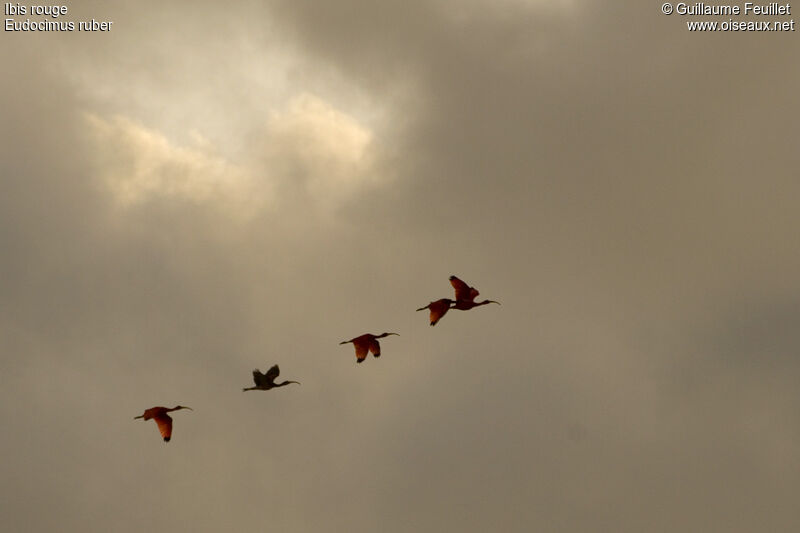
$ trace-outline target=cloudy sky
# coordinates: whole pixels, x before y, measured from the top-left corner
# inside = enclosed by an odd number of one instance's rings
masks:
[[[660,3],[623,0],[308,1],[304,0],[73,2],[64,20],[113,20],[110,33],[3,33],[0,120],[0,515],[8,531],[319,531],[776,532],[800,530],[800,320],[799,43],[797,33],[689,33],[685,17],[661,15]],[[502,305],[449,313],[434,329],[416,308],[451,294],[448,275],[456,274]],[[386,330],[401,334],[383,341],[383,357],[358,364],[345,339]],[[302,386],[243,393],[253,370],[274,364]],[[132,419],[151,406],[193,406],[176,414],[172,442],[162,443],[154,423]]]

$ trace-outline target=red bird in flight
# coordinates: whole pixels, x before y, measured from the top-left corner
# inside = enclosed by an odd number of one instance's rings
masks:
[[[416,310],[417,311],[421,311],[426,309],[430,309],[430,326],[434,326],[447,312],[455,302],[447,298],[444,298],[431,302],[427,305]]]
[[[144,414],[133,418],[146,420],[154,419],[165,442],[169,442],[171,438],[172,426],[172,418],[166,413],[182,409],[186,409],[193,410],[189,407],[179,405],[173,408],[168,408],[159,406],[150,408],[144,411]]]
[[[352,343],[354,344],[357,361],[359,363],[363,362],[367,356],[368,352],[372,352],[373,356],[377,358],[381,356],[380,345],[377,339],[379,339],[391,335],[400,335],[396,333],[386,333],[386,332],[379,335],[367,334],[362,335],[347,341],[339,342],[342,344]]]
[[[457,277],[452,274],[449,279],[451,284],[455,290],[455,294],[456,300],[454,304],[451,308],[454,309],[465,310],[469,310],[475,307],[492,303],[500,304],[499,302],[492,300],[484,300],[480,302],[474,302],[475,298],[480,294],[478,290],[468,285]]]

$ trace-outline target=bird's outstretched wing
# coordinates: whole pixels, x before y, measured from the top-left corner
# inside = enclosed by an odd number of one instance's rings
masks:
[[[279,367],[276,363],[268,370],[266,374],[266,377],[269,381],[273,381],[278,377],[280,372]]]
[[[167,442],[171,439],[172,423],[172,419],[166,412],[154,417],[162,437]]]
[[[374,339],[369,343],[369,345],[368,349],[373,353],[374,357],[380,357],[381,353],[380,344],[378,340]],[[365,358],[366,356],[366,350],[364,356]]]
[[[473,287],[471,287],[454,275],[451,275],[449,279],[451,284],[455,290],[455,294],[456,300],[462,300],[471,301],[479,295],[479,291]]]
[[[261,373],[259,369],[254,369],[252,373],[253,375],[253,380],[256,386],[262,386],[265,382],[266,384],[266,375]]]
[[[449,300],[437,300],[439,301],[433,302],[429,305],[430,313],[430,325],[433,326],[446,314],[450,307],[450,304]]]
[[[366,357],[368,353],[369,349],[369,342],[365,340],[354,343],[355,347],[355,351],[357,360],[359,362],[363,361]]]

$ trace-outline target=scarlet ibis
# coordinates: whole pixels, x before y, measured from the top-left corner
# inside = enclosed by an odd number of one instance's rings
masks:
[[[300,384],[298,381],[284,381],[280,383],[275,383],[275,380],[280,373],[279,367],[276,363],[265,373],[261,373],[259,369],[253,370],[253,380],[256,386],[247,388],[243,388],[243,391],[256,390],[269,390],[273,388],[287,385],[291,383]]]
[[[169,442],[171,438],[172,426],[172,419],[167,413],[178,410],[185,409],[193,410],[189,407],[179,405],[173,408],[168,408],[159,406],[150,408],[144,411],[144,414],[133,418],[146,420],[154,419],[165,442]]]
[[[492,300],[484,300],[480,302],[474,302],[475,298],[480,294],[478,290],[468,285],[457,277],[452,274],[449,279],[451,284],[455,290],[456,301],[451,308],[461,310],[469,310],[475,307],[492,303],[500,304],[499,302]]]
[[[354,344],[357,361],[359,363],[363,362],[367,356],[368,352],[372,352],[373,356],[377,358],[381,356],[380,345],[377,339],[379,339],[391,335],[400,335],[396,333],[386,333],[386,332],[379,335],[369,334],[370,333],[362,335],[347,341],[339,342],[342,344],[352,343]]]
[[[447,298],[444,298],[431,302],[426,306],[417,309],[418,312],[426,309],[430,309],[430,326],[434,326],[447,312],[455,302]]]
[[[454,275],[451,275],[449,279],[451,284],[455,290],[455,295],[456,301],[462,300],[465,301],[472,301],[475,297],[479,295],[479,291],[473,287],[469,286],[463,281]]]

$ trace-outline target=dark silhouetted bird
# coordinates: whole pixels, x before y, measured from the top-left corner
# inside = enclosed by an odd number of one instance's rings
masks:
[[[291,383],[300,384],[298,381],[284,381],[280,383],[275,383],[275,379],[280,375],[279,365],[275,364],[265,373],[261,373],[259,369],[255,369],[252,374],[255,387],[243,388],[243,391],[256,390],[270,390],[270,389],[287,385]]]

